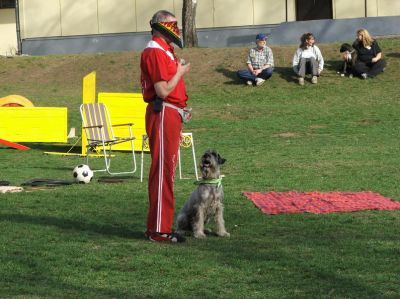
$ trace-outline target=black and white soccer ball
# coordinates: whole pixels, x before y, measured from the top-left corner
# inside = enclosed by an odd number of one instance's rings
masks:
[[[93,177],[93,171],[88,167],[90,166],[83,164],[79,164],[81,165],[76,166],[73,171],[73,176],[76,182],[79,183],[83,183],[85,184],[90,183]]]

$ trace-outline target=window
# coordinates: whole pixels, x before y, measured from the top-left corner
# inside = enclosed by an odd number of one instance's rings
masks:
[[[333,14],[332,11],[332,0],[296,0],[296,21],[314,20],[323,19],[332,19]]]
[[[13,0],[0,0],[0,9],[13,8],[15,8],[16,4],[15,2],[17,1]]]

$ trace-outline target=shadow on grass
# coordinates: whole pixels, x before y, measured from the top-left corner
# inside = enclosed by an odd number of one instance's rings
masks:
[[[98,287],[98,288],[88,286],[83,284],[71,284],[67,283],[61,278],[57,279],[57,275],[51,275],[51,270],[43,268],[43,266],[38,269],[38,267],[31,273],[27,273],[16,275],[10,275],[3,278],[3,289],[0,294],[3,298],[22,296],[24,298],[30,297],[35,298],[55,298],[60,298],[61,295],[65,298],[132,298],[135,294],[129,291],[117,290],[113,288]],[[34,288],[31,286],[33,283],[37,286]],[[66,293],[68,296],[64,297]]]
[[[2,214],[0,217],[0,221],[7,221],[19,223],[25,223],[38,225],[51,226],[57,227],[66,230],[73,230],[79,232],[84,231],[104,235],[121,237],[121,238],[145,240],[143,231],[133,231],[124,227],[118,226],[114,226],[107,224],[102,225],[93,223],[85,223],[85,222],[68,219],[49,216],[38,216],[19,214]]]
[[[229,69],[223,68],[217,68],[216,71],[222,74],[227,78],[231,80],[229,81],[224,82],[224,84],[233,85],[238,85],[243,84],[242,80],[239,79],[236,74],[237,71],[233,71]]]
[[[81,152],[81,147],[80,145],[74,146],[70,144],[58,144],[38,143],[29,143],[27,146],[33,149],[45,152],[52,152],[65,153],[69,152],[75,154],[80,154]]]
[[[297,82],[297,77],[291,67],[276,67],[275,66],[274,71],[275,74],[280,76],[280,77],[288,82]]]
[[[400,58],[400,53],[396,52],[391,52],[393,53],[389,53],[384,56],[396,58]]]
[[[297,78],[294,73],[292,68],[288,67],[275,67],[274,70],[274,74],[279,76],[285,80],[289,82],[297,82]],[[237,71],[233,71],[225,68],[219,68],[215,70],[231,80],[224,83],[225,84],[236,85],[240,85],[244,84],[243,80],[239,79],[237,76]]]
[[[30,166],[31,169],[35,169],[52,170],[63,170],[72,171],[76,165],[70,166],[72,167],[62,166],[53,166],[49,164],[45,166]]]
[[[324,66],[325,70],[334,72],[335,73],[339,70],[342,63],[340,60],[327,60],[326,62],[325,60]]]
[[[294,72],[293,68],[291,67],[275,67],[274,72],[275,73],[288,82],[297,83],[298,79],[297,75]],[[336,72],[339,70],[341,62],[336,60],[329,60],[324,62],[324,71],[322,72],[322,76],[331,75],[336,75]]]
[[[338,268],[346,269],[346,265],[339,265],[335,267],[331,267],[327,266],[323,263],[319,265],[315,260],[304,258],[303,254],[295,255],[286,249],[292,245],[284,241],[280,243],[271,242],[271,244],[260,243],[249,241],[244,247],[241,242],[236,242],[234,233],[229,241],[222,240],[218,242],[196,242],[195,246],[195,250],[202,250],[213,253],[221,264],[228,264],[235,260],[246,260],[253,264],[257,264],[259,268],[255,268],[253,275],[265,276],[274,275],[274,272],[290,268],[291,273],[283,274],[288,284],[293,288],[297,287],[302,289],[304,297],[313,296],[316,292],[329,294],[335,296],[346,296],[357,293],[362,297],[378,298],[383,294],[373,286],[356,277],[350,277],[337,271]],[[299,238],[299,244],[306,244],[310,240]],[[333,254],[328,258],[340,260],[340,257]],[[268,273],[268,268],[273,269],[272,274]],[[281,239],[277,236],[276,240]],[[253,235],[249,239],[253,239]]]

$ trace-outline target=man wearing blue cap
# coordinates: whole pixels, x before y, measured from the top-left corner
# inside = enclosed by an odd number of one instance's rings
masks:
[[[273,55],[272,50],[266,44],[267,37],[264,33],[259,33],[256,37],[256,47],[249,50],[249,54],[247,60],[247,69],[239,70],[236,75],[241,79],[245,81],[247,85],[251,86],[254,85],[259,86],[263,84],[266,80],[272,76],[274,64]]]

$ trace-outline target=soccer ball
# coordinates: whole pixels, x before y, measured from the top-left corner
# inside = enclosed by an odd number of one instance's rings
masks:
[[[73,171],[73,176],[76,182],[81,183],[86,183],[84,184],[91,182],[91,181],[93,177],[93,171],[88,167],[90,166],[83,164],[79,164],[81,165],[76,166]]]

